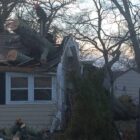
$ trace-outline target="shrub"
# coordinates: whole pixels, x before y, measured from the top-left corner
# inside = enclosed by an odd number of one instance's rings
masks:
[[[101,71],[96,71],[96,72],[89,74],[87,74],[87,76],[83,78],[74,78],[75,87],[74,96],[74,103],[72,111],[72,116],[68,128],[66,132],[66,138],[72,140],[94,140],[92,139],[99,140],[113,140],[114,138],[114,130],[112,126],[112,116],[110,111],[109,98],[108,93],[102,86],[103,76],[103,72]]]

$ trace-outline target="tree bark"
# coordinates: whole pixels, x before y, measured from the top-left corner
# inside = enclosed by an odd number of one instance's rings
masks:
[[[31,60],[31,58],[22,53],[21,53],[16,50],[10,50],[7,55],[7,60],[10,61],[24,62],[30,60]]]
[[[50,50],[55,48],[54,47],[52,43],[51,43],[45,38],[40,35],[35,31],[33,30],[28,26],[24,23],[20,22],[21,23],[16,23],[19,21],[13,21],[15,22],[11,23],[11,28],[16,34],[20,35],[20,39],[22,43],[25,47],[30,48],[31,51],[35,50],[37,54],[41,53],[40,57],[40,61],[43,63],[46,63],[47,59],[47,54],[48,56],[49,51],[52,51]]]
[[[129,2],[128,0],[122,0],[123,2],[123,4],[124,10],[117,0],[112,0],[112,1],[118,9],[126,21],[128,25],[128,29],[130,34],[130,39],[133,45],[133,47],[135,54],[135,60],[137,64],[138,69],[140,72],[140,46],[139,42],[137,38],[137,35],[135,30],[134,23],[133,23],[130,11]]]

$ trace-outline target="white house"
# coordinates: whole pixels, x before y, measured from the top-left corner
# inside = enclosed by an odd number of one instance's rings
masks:
[[[131,96],[131,97],[134,102],[135,103],[137,104],[139,100],[140,83],[140,73],[139,73],[136,71],[132,69],[128,70],[119,75],[114,82],[114,95],[117,97],[121,97],[119,96],[126,95]]]
[[[52,131],[56,126],[56,122],[60,129],[62,122],[62,118],[65,111],[66,104],[65,99],[67,92],[66,87],[67,81],[65,80],[68,73],[67,71],[70,66],[75,70],[78,66],[79,62],[78,51],[78,45],[72,36],[65,37],[60,47],[56,49],[55,53],[48,55],[47,62],[46,64],[42,65],[37,61],[34,58],[27,61],[24,59],[19,62],[18,63],[15,59],[10,61],[6,56],[7,52],[6,50],[16,49],[20,50],[20,46],[17,42],[17,45],[11,47],[5,43],[7,39],[14,35],[9,35],[1,34],[0,37],[0,96],[0,128],[10,127],[14,124],[15,120],[20,118],[28,125],[26,126],[32,127],[36,129],[48,129]]]

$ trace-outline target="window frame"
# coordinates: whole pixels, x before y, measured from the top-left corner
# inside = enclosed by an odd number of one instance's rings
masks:
[[[34,83],[33,84],[34,85],[34,88],[33,89],[34,89],[34,91],[35,91],[35,89],[41,89],[41,90],[43,89],[44,90],[44,89],[47,90],[48,89],[51,90],[51,94],[52,94],[53,91],[53,79],[52,76],[48,75],[46,76],[46,79],[47,77],[51,77],[51,87],[35,87],[35,78],[38,78],[39,77],[40,78],[40,77],[43,77],[44,78],[44,76],[34,75]],[[36,100],[34,99],[34,100],[36,102],[36,101],[38,102],[39,101],[39,102],[42,101],[43,102],[43,101],[51,101],[51,100],[40,100],[40,101],[39,100]],[[34,92],[34,96],[35,96],[35,92]],[[52,99],[52,95],[51,95],[51,99]],[[34,97],[35,98],[35,97]]]
[[[24,76],[18,76],[18,79],[20,77],[20,78],[26,78],[27,79],[27,87],[12,87],[12,82],[11,81],[12,81],[12,78],[15,78],[15,77],[12,76],[10,77],[10,82],[11,84],[10,84],[11,86],[10,86],[10,92],[11,94],[10,94],[10,99],[12,94],[11,92],[12,92],[12,90],[15,90],[16,91],[16,90],[27,90],[27,100],[21,100],[21,101],[28,101],[28,78]],[[12,102],[17,100],[11,100]],[[17,77],[16,78],[17,78]],[[20,101],[20,100],[19,100]]]
[[[20,73],[10,72],[6,72],[6,104],[42,104],[55,103],[56,101],[56,74],[54,74],[40,75],[34,74]],[[52,90],[51,95],[52,93],[51,97],[52,96],[51,100],[34,100],[34,77],[43,77],[45,76],[51,76],[52,80],[52,86],[51,88]],[[27,91],[28,89],[28,100],[26,101],[12,101],[11,98],[11,78],[14,77],[23,77],[27,78],[28,84]]]

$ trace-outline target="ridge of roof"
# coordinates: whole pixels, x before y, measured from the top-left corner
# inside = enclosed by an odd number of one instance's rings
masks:
[[[132,70],[133,71],[139,74],[140,74],[140,73],[137,69],[133,68],[129,68],[128,70],[124,71],[115,71],[113,72],[113,76],[114,80],[115,80],[125,74]],[[118,74],[115,74],[116,73]]]

